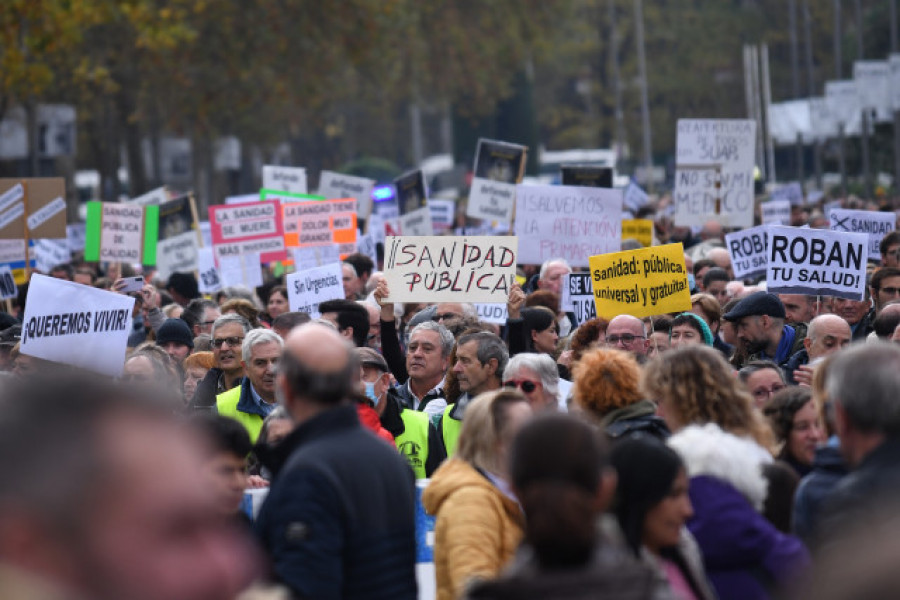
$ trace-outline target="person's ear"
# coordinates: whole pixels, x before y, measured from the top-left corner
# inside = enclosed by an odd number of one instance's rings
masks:
[[[492,373],[498,377],[500,376],[498,371],[499,367],[499,363],[498,359],[494,358],[490,358],[487,363],[490,368]]]
[[[803,343],[804,349],[808,352],[809,352],[811,345],[812,341],[810,337],[806,337],[803,339]]]

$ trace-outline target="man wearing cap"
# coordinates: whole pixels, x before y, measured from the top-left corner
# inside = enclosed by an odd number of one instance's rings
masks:
[[[407,460],[417,479],[429,478],[446,456],[436,429],[432,425],[428,415],[402,406],[395,394],[390,393],[391,387],[389,370],[385,359],[373,349],[367,347],[354,349],[362,369],[362,381],[365,388],[365,394],[373,406],[380,419],[381,424],[394,438],[394,442],[400,452]]]
[[[748,361],[767,359],[782,365],[795,353],[803,348],[803,341],[806,336],[806,325],[799,323],[792,326],[785,324],[785,308],[778,295],[761,291],[749,295],[738,302],[731,311],[724,315],[725,319],[734,324],[737,337],[748,357],[735,367],[739,369]]]
[[[194,346],[190,328],[182,319],[169,318],[160,327],[157,332],[156,339],[156,345],[160,347],[180,366],[190,353]]]

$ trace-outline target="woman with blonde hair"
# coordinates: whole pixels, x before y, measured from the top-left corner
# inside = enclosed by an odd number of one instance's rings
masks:
[[[808,553],[799,540],[781,532],[761,514],[767,499],[768,483],[764,472],[772,463],[773,435],[763,417],[753,406],[752,398],[739,382],[720,353],[708,346],[692,345],[662,355],[647,365],[642,377],[642,389],[649,398],[658,402],[658,411],[674,434],[667,443],[683,458],[689,479],[689,496],[695,513],[686,525],[699,544],[710,580],[719,597],[739,600],[769,598],[772,586],[784,585],[809,563]]]
[[[438,600],[450,600],[460,597],[468,585],[477,580],[495,578],[510,561],[523,535],[524,520],[521,508],[511,489],[508,464],[512,439],[533,413],[524,395],[515,390],[501,390],[484,393],[475,398],[466,408],[456,454],[435,472],[422,498],[426,511],[435,516],[434,558]]]

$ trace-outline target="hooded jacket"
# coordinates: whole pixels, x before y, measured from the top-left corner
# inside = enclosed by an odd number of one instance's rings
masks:
[[[719,597],[731,600],[760,600],[770,598],[775,589],[794,577],[809,564],[809,553],[798,539],[780,532],[760,514],[766,498],[767,486],[761,467],[773,461],[768,452],[753,441],[727,433],[714,424],[689,426],[672,436],[667,443],[682,456],[690,481],[689,493],[695,516],[686,524],[700,547],[708,577]]]
[[[438,600],[453,600],[460,597],[468,584],[476,580],[495,578],[512,559],[523,536],[523,515],[518,503],[504,494],[483,474],[461,459],[454,458],[448,460],[436,471],[422,497],[426,511],[435,516],[434,558]]]

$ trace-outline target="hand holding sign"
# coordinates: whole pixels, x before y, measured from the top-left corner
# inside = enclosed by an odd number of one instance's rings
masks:
[[[392,322],[395,320],[394,309],[394,304],[385,300],[391,295],[386,280],[382,279],[378,281],[374,294],[375,299],[381,307],[381,313],[380,320],[387,322]]]
[[[521,309],[525,301],[525,295],[521,287],[518,283],[514,283],[511,287],[507,303],[508,318],[513,319],[517,319],[521,317]]]

